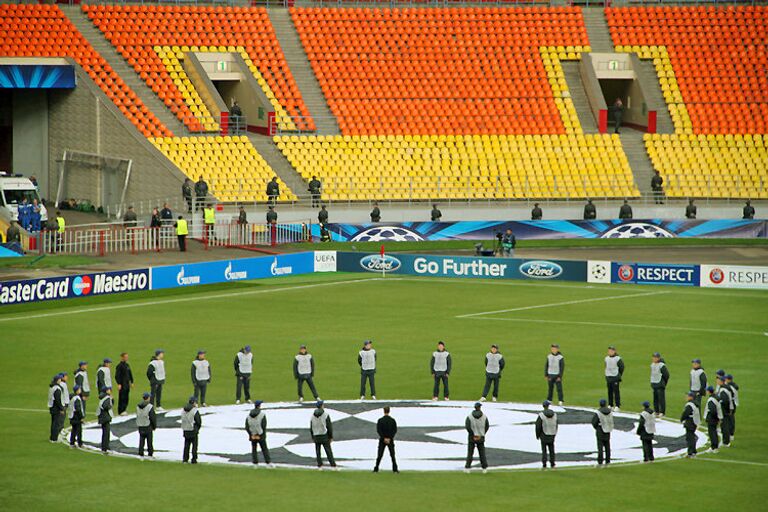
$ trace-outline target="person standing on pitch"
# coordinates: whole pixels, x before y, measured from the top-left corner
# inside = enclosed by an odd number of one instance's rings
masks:
[[[546,469],[547,463],[547,451],[549,451],[549,456],[550,468],[555,469],[555,438],[557,433],[558,427],[557,417],[556,413],[549,408],[551,404],[550,400],[546,400],[542,403],[543,409],[538,415],[535,426],[536,432],[536,438],[540,440],[542,455],[542,463],[543,469]]]
[[[84,413],[86,408],[86,403],[90,394],[90,385],[88,380],[87,369],[87,361],[80,361],[78,365],[78,369],[74,372],[75,378],[75,385],[80,386],[81,390],[81,398],[83,402],[82,404]]]
[[[70,421],[71,428],[70,439],[70,447],[74,447],[76,442],[78,447],[82,448],[83,444],[82,437],[82,423],[85,417],[85,411],[83,401],[81,395],[81,388],[79,385],[75,385],[73,389],[73,394],[68,409],[68,417]]]
[[[206,358],[206,352],[203,350],[199,350],[196,359],[192,361],[191,370],[191,377],[194,389],[194,395],[197,400],[203,407],[207,407],[206,398],[207,387],[211,380],[211,370],[209,361]]]
[[[718,375],[716,380],[717,384],[717,397],[721,405],[722,413],[723,417],[721,423],[722,441],[723,447],[730,447],[731,441],[731,417],[733,402],[733,397],[730,390],[725,384],[725,376]]]
[[[110,429],[111,423],[114,416],[112,396],[112,387],[106,387],[100,392],[97,412],[98,422],[101,427],[102,432],[101,443],[101,451],[105,454],[109,453],[111,432]]]
[[[134,382],[132,371],[128,362],[128,354],[124,351],[121,355],[121,359],[116,368],[115,377],[118,387],[118,415],[122,416],[125,415],[129,402],[129,398],[130,390],[133,388]]]
[[[156,407],[159,412],[163,411],[161,404],[163,386],[165,382],[164,351],[161,349],[157,349],[147,368],[147,375],[150,385],[151,399],[151,403]]]
[[[70,403],[70,394],[69,389],[67,384],[68,376],[67,372],[61,372],[60,375],[61,376],[59,384],[62,392],[61,399],[62,397],[62,403],[65,409],[67,409]]]
[[[250,345],[247,345],[238,351],[234,360],[234,368],[237,381],[236,386],[236,404],[240,404],[241,394],[244,390],[244,396],[247,403],[252,403],[250,395],[250,384],[252,372],[252,362],[253,356]]]
[[[191,396],[181,412],[181,426],[184,439],[183,458],[183,462],[186,463],[190,461],[190,448],[191,450],[191,464],[197,464],[198,447],[199,431],[202,425],[201,416],[197,407],[197,397]]]
[[[493,344],[485,357],[485,369],[486,377],[482,395],[479,402],[484,402],[491,388],[491,384],[493,384],[492,399],[495,403],[498,398],[499,385],[502,371],[504,370],[505,364],[504,358],[498,351],[498,346]]]
[[[696,430],[700,422],[701,417],[699,409],[696,405],[695,401],[697,394],[693,392],[689,392],[687,395],[687,401],[680,419],[681,423],[683,423],[686,433],[687,456],[691,458],[695,457],[697,453],[696,444]]]
[[[464,472],[469,474],[473,460],[474,452],[476,446],[483,472],[486,473],[488,466],[485,449],[485,437],[490,427],[488,419],[481,410],[482,404],[478,402],[474,404],[474,409],[465,422],[465,428],[468,433],[468,452]]]
[[[725,374],[725,385],[728,386],[731,392],[732,402],[732,408],[730,416],[730,428],[731,440],[734,440],[735,436],[735,430],[736,424],[735,417],[735,413],[739,405],[739,386],[735,383],[731,374]]]
[[[294,376],[297,381],[297,389],[299,402],[303,402],[303,385],[306,382],[316,401],[320,400],[316,389],[313,380],[315,369],[315,364],[312,355],[308,353],[306,345],[300,345],[299,352],[294,358],[293,367]]]
[[[61,378],[61,374],[56,374],[53,378],[49,386],[48,397],[48,406],[51,417],[50,442],[56,442],[63,427],[65,410],[65,407],[62,400],[62,390],[60,386]]]
[[[437,401],[439,397],[440,383],[442,380],[443,388],[443,396],[446,401],[450,400],[449,395],[449,377],[452,365],[452,361],[450,353],[445,350],[445,345],[443,341],[439,341],[437,345],[437,350],[432,355],[430,363],[430,370],[434,381],[432,401]]]
[[[655,352],[652,356],[652,362],[650,366],[650,382],[653,393],[653,405],[656,417],[663,417],[666,411],[666,406],[665,391],[670,375],[665,363],[659,352]]]
[[[615,411],[619,411],[621,406],[620,389],[620,384],[624,370],[624,363],[621,357],[618,355],[614,346],[608,346],[608,355],[604,358],[605,364],[605,376],[608,392],[608,402],[610,407]]]
[[[336,469],[336,463],[333,454],[331,444],[333,440],[333,426],[329,414],[324,410],[323,406],[324,402],[321,400],[316,401],[316,408],[310,422],[310,433],[315,445],[317,465],[318,469],[322,469],[321,447],[325,450],[326,456],[331,467]]]
[[[558,405],[563,405],[563,391],[562,382],[564,371],[564,357],[561,353],[559,344],[552,344],[545,363],[545,372],[544,376],[548,383],[548,387],[547,400],[551,402],[553,398],[553,391],[555,387],[557,388],[558,400]]]
[[[254,407],[250,412],[245,421],[245,428],[248,434],[252,449],[252,464],[258,464],[258,448],[260,447],[266,464],[271,465],[271,459],[266,439],[267,429],[267,421],[266,414],[262,411],[261,406],[263,402],[257,399],[254,403]]]
[[[723,413],[721,404],[715,395],[715,389],[711,386],[707,387],[708,398],[706,403],[705,418],[707,425],[711,451],[715,453],[719,453],[719,448],[718,427],[721,423],[723,419]]]
[[[646,401],[642,403],[643,410],[640,414],[638,427],[636,432],[639,436],[641,440],[643,452],[643,458],[644,462],[650,462],[654,461],[653,446],[653,442],[656,430],[655,425],[656,417],[653,410],[650,407],[650,402]]]
[[[362,350],[359,351],[358,358],[358,363],[361,368],[360,400],[364,400],[366,392],[366,382],[370,384],[371,399],[376,400],[375,382],[376,364],[377,361],[376,350],[372,348],[372,344],[371,340],[365,340]]]
[[[695,394],[694,403],[698,409],[701,407],[701,400],[706,392],[707,382],[707,376],[701,365],[701,359],[692,359],[692,368],[690,372],[690,386],[689,390]]]
[[[112,388],[112,381],[111,368],[112,360],[109,358],[104,358],[101,366],[97,370],[97,388],[100,394],[106,387]]]
[[[145,392],[142,396],[142,401],[137,405],[136,414],[136,423],[139,435],[139,441],[138,456],[144,457],[144,448],[146,444],[148,458],[152,458],[154,453],[153,444],[153,431],[157,428],[156,413],[151,402],[151,393]]]
[[[592,425],[596,432],[597,446],[598,452],[597,461],[597,465],[610,464],[611,449],[610,442],[611,435],[614,425],[613,417],[611,408],[607,406],[607,402],[604,398],[599,401],[600,408],[596,412],[592,419]]]
[[[377,432],[379,439],[376,463],[373,472],[377,474],[386,447],[389,451],[392,464],[392,469],[394,473],[399,473],[395,455],[395,436],[397,432],[397,423],[390,415],[390,407],[386,405],[383,409],[383,416],[377,421]]]

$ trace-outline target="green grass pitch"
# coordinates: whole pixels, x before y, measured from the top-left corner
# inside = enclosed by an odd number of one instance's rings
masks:
[[[144,293],[6,308],[0,311],[0,510],[127,510],[132,507],[159,510],[263,509],[382,510],[548,509],[567,510],[701,510],[710,506],[732,510],[757,510],[767,496],[768,460],[768,395],[765,391],[768,331],[768,293],[758,291],[420,278],[379,278],[369,274],[339,274],[292,277],[176,291]],[[253,395],[266,401],[295,400],[291,359],[300,343],[307,343],[317,362],[316,384],[325,399],[356,399],[360,378],[355,354],[366,337],[374,340],[379,354],[378,399],[430,399],[432,381],[426,369],[436,340],[444,339],[453,356],[452,399],[476,400],[483,386],[483,357],[490,343],[498,343],[507,360],[500,400],[538,403],[544,398],[543,362],[550,343],[559,342],[567,359],[565,383],[566,404],[592,407],[606,393],[601,362],[608,344],[616,344],[627,365],[622,391],[624,411],[639,411],[641,401],[652,398],[648,382],[650,354],[657,350],[663,353],[672,374],[667,393],[669,417],[681,414],[691,358],[700,356],[710,377],[720,367],[734,374],[741,388],[737,436],[732,448],[693,460],[676,459],[649,465],[619,465],[605,469],[583,468],[551,472],[517,471],[482,474],[405,472],[399,475],[347,471],[335,473],[282,469],[253,471],[249,468],[137,461],[82,452],[47,443],[49,419],[45,406],[48,381],[58,370],[72,372],[79,358],[89,360],[92,380],[100,359],[128,351],[137,381],[132,404],[147,387],[144,371],[154,348],[165,348],[168,379],[164,394],[165,408],[181,407],[192,390],[188,368],[198,348],[206,348],[214,372],[207,402],[221,404],[234,402],[233,356],[241,345],[252,344],[254,352]],[[460,315],[511,309],[518,310],[464,318]]]

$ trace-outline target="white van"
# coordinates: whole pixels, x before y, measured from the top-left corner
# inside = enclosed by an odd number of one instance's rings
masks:
[[[25,197],[30,205],[37,198],[41,213],[41,221],[44,222],[48,219],[47,211],[40,198],[37,190],[33,183],[27,178],[21,177],[10,177],[0,175],[0,207],[8,215],[11,220],[18,220],[18,205],[22,203]]]

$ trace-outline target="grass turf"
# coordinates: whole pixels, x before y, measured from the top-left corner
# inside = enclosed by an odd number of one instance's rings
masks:
[[[366,510],[462,509],[482,503],[484,507],[543,509],[552,501],[559,510],[583,510],[603,501],[613,509],[700,510],[703,503],[726,503],[731,510],[752,510],[768,493],[761,482],[768,476],[768,433],[764,428],[768,398],[760,391],[767,359],[764,350],[768,293],[751,291],[416,278],[379,280],[364,274],[328,274],[258,281],[180,291],[73,300],[34,308],[4,308],[0,316],[3,392],[0,396],[0,503],[5,510],[67,508],[96,511],[108,503],[119,508],[149,504],[155,510],[188,509],[187,499],[202,509],[230,509],[256,504],[270,510],[287,507],[362,508]],[[499,343],[508,365],[502,380],[501,400],[539,402],[544,396],[543,364],[550,342],[558,341],[567,360],[565,386],[566,404],[592,406],[606,394],[601,364],[607,344],[616,344],[627,365],[622,391],[624,409],[638,411],[641,400],[650,399],[648,368],[652,351],[662,351],[673,375],[668,390],[668,415],[673,418],[682,408],[691,357],[701,357],[710,377],[721,367],[734,374],[742,389],[736,441],[732,448],[694,460],[546,472],[502,472],[483,475],[413,473],[372,475],[364,472],[319,473],[302,470],[253,471],[243,468],[124,460],[71,450],[46,442],[49,420],[44,404],[50,375],[61,370],[72,372],[78,359],[89,359],[91,378],[95,380],[97,361],[129,351],[136,381],[132,404],[147,387],[144,370],[154,348],[165,348],[168,380],[164,393],[165,407],[181,407],[192,390],[188,369],[198,347],[207,349],[215,377],[209,388],[209,403],[232,403],[234,392],[232,360],[237,349],[248,342],[254,347],[254,395],[269,402],[295,399],[290,361],[299,343],[307,343],[317,362],[316,384],[324,399],[356,399],[360,377],[355,354],[364,338],[373,338],[379,351],[378,398],[430,398],[432,382],[426,368],[436,340],[444,338],[453,356],[452,399],[476,400],[483,385],[482,359],[490,343]],[[572,304],[462,318],[456,315],[561,303]],[[576,301],[636,293],[634,297],[580,303]]]

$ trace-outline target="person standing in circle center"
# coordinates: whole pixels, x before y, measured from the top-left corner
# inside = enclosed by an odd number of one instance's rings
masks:
[[[449,401],[449,385],[448,381],[452,365],[452,361],[450,353],[445,350],[445,345],[443,341],[439,341],[437,345],[437,350],[433,352],[430,364],[430,369],[434,380],[433,395],[432,400],[435,401],[439,398],[440,384],[441,380],[443,384],[443,394],[444,400]]]
[[[370,387],[371,398],[376,401],[375,378],[377,357],[376,350],[372,348],[372,340],[365,340],[362,350],[359,351],[358,358],[358,363],[361,369],[360,400],[364,400],[366,393],[366,383],[369,383]]]

